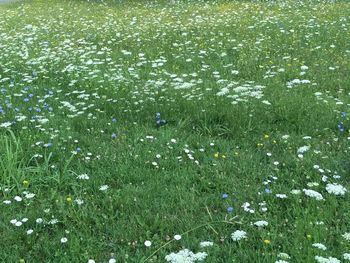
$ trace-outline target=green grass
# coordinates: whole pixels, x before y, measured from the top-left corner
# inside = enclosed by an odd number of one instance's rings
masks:
[[[1,262],[86,262],[90,259],[106,263],[113,257],[118,262],[166,262],[165,256],[184,248],[208,254],[204,262],[275,262],[284,258],[277,255],[285,252],[291,257],[286,262],[318,262],[315,256],[334,257],[346,263],[343,253],[350,253],[350,243],[342,235],[349,232],[349,194],[337,196],[327,192],[326,184],[336,183],[348,189],[350,168],[349,155],[349,118],[341,112],[349,112],[350,98],[350,82],[348,77],[350,68],[350,4],[344,1],[183,1],[174,3],[134,1],[45,1],[33,0],[0,6],[0,233],[2,244],[0,251]],[[247,231],[247,239],[233,241],[230,234],[237,230]],[[322,194],[324,200],[320,201],[304,194],[303,189],[311,189]],[[158,128],[155,118],[156,111],[168,122]],[[214,241],[213,247],[201,248],[199,243],[206,240]],[[268,221],[268,226],[260,229],[253,224],[260,220]],[[310,145],[310,150],[298,156],[298,148]],[[322,243],[328,248],[324,251],[315,248],[313,243]],[[24,218],[29,219],[18,227],[14,223]],[[275,194],[286,194],[286,199],[277,198]],[[146,240],[153,242],[149,248],[143,244]],[[175,234],[181,234],[181,240],[173,240]],[[85,173],[90,179],[77,179]],[[246,210],[242,206],[247,202],[251,205]],[[291,190],[299,190],[300,194],[292,194]]]

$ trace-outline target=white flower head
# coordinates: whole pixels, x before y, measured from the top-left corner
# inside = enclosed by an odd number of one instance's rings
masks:
[[[305,195],[315,199],[319,201],[324,200],[323,196],[318,192],[310,189],[303,189],[303,191]]]
[[[209,241],[204,241],[200,242],[200,247],[207,247],[212,246],[215,244],[213,242]]]
[[[342,236],[346,241],[350,241],[350,233],[349,232],[345,232]]]
[[[14,199],[15,201],[20,202],[22,201],[22,198],[19,196],[15,196]]]
[[[287,197],[287,195],[285,194],[276,194],[275,196],[278,198],[282,199],[286,199]]]
[[[310,146],[301,146],[303,147],[299,147],[297,151],[298,154],[302,154],[306,152],[310,149]]]
[[[332,257],[324,258],[326,257],[319,256],[315,256],[315,260],[319,263],[341,263],[341,261],[336,258]]]
[[[79,175],[75,178],[82,180],[89,180],[89,176],[86,174],[82,174],[80,175]]]
[[[11,126],[13,124],[10,122],[3,122],[5,123],[1,123],[0,126],[2,128],[7,128]]]
[[[285,259],[290,259],[290,256],[286,253],[282,252],[277,255],[277,256],[282,259],[287,260]]]
[[[268,222],[263,220],[262,220],[255,222],[254,225],[260,228],[262,228],[268,226]]]
[[[347,189],[341,185],[339,184],[333,183],[335,184],[327,184],[326,187],[326,191],[331,194],[338,195],[345,195],[345,194],[347,191]]]
[[[284,141],[285,140],[289,139],[290,135],[284,135],[281,137]]]
[[[350,253],[344,253],[343,256],[344,259],[346,260],[350,260]]]
[[[178,241],[179,240],[182,238],[180,234],[179,236],[178,234],[174,236],[174,239]]]
[[[146,247],[150,247],[152,244],[152,242],[148,240],[147,239],[144,243],[144,244]]]
[[[100,186],[99,190],[101,191],[105,191],[110,187],[107,185],[103,185],[101,186]]]
[[[231,237],[233,241],[238,241],[244,239],[248,238],[247,237],[247,233],[245,231],[241,230],[237,230],[231,234]]]
[[[321,243],[315,243],[313,244],[312,245],[312,246],[321,250],[325,250],[323,251],[327,250],[327,247]]]
[[[208,254],[204,252],[193,253],[193,252],[187,249],[183,249],[176,253],[172,253],[166,256],[165,259],[167,262],[174,263],[193,263],[197,261],[202,261],[206,258]]]

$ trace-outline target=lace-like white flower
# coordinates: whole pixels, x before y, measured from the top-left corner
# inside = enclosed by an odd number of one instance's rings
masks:
[[[246,239],[247,237],[247,233],[245,231],[239,230],[237,230],[231,234],[231,237],[233,241],[238,241],[242,239]]]
[[[310,189],[303,189],[303,191],[305,195],[320,201],[325,199],[323,197],[319,192],[318,192]]]
[[[312,246],[321,250],[325,250],[323,251],[327,250],[327,247],[321,243],[315,243],[313,244],[312,245]]]
[[[176,253],[172,253],[166,256],[165,259],[167,262],[176,263],[192,263],[198,261],[202,261],[206,258],[208,254],[204,252],[193,253],[193,252],[187,249],[183,249]]]
[[[334,184],[327,184],[326,187],[326,191],[331,194],[338,195],[345,195],[345,194],[347,191],[347,189],[341,185],[336,183]]]

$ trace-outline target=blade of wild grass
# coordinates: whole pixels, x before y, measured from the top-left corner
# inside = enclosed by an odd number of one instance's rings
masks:
[[[12,131],[8,131],[8,134],[2,135],[0,137],[0,146],[1,150],[0,155],[0,179],[1,185],[12,186],[16,186],[18,187],[20,183],[23,176],[23,159],[21,159],[22,148],[19,139],[16,138]]]

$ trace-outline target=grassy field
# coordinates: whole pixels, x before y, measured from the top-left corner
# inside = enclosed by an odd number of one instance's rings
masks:
[[[266,263],[307,262],[330,263],[350,261],[350,200],[348,192],[350,173],[350,116],[350,4],[345,1],[218,1],[163,2],[121,1],[117,3],[92,1],[34,0],[0,6],[0,212],[1,262],[169,262],[176,263],[209,262]]]

